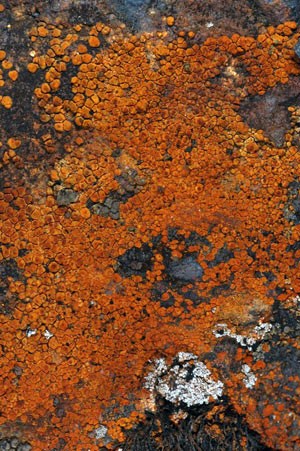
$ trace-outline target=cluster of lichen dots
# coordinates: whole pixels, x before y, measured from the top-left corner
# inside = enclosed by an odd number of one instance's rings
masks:
[[[77,24],[68,28],[43,21],[29,31],[30,56],[25,68],[35,85],[33,103],[37,109],[43,133],[31,139],[48,152],[49,165],[26,170],[22,148],[25,136],[6,136],[1,145],[4,150],[0,166],[4,170],[23,170],[23,180],[6,183],[0,193],[0,272],[3,277],[1,288],[7,298],[1,305],[0,428],[19,428],[24,444],[27,440],[33,450],[52,450],[61,439],[68,450],[98,450],[102,445],[112,449],[124,440],[126,431],[143,419],[149,395],[143,384],[148,362],[162,355],[168,362],[180,351],[198,354],[210,352],[217,341],[212,329],[219,323],[246,324],[255,308],[259,318],[267,320],[275,291],[283,304],[300,291],[299,269],[295,263],[300,254],[292,245],[300,240],[300,228],[291,223],[287,209],[293,209],[288,187],[300,177],[300,153],[292,142],[292,130],[287,132],[283,146],[279,148],[260,130],[249,128],[238,113],[242,101],[249,95],[262,95],[277,84],[285,84],[300,71],[293,49],[300,35],[293,21],[269,29],[256,37],[234,35],[209,38],[201,44],[195,42],[193,30],[180,31],[176,39],[170,39],[167,32],[132,35],[99,22],[89,27]],[[284,401],[259,408],[254,394],[243,385],[243,373],[233,373],[224,384],[224,393],[270,447],[292,446],[296,438],[288,434],[295,417],[287,415],[289,392]],[[18,86],[18,66],[5,51],[0,50],[0,107],[8,111],[14,104],[13,88],[7,93],[6,86]],[[234,357],[264,376],[263,385],[271,397],[276,383],[276,369],[267,370],[264,360],[253,361],[246,349]],[[206,362],[215,380],[219,377],[214,362]],[[168,17],[168,26],[173,27],[174,19]],[[97,430],[107,430],[104,439]],[[300,378],[295,375],[291,382],[297,384]],[[219,361],[227,357],[220,352]]]

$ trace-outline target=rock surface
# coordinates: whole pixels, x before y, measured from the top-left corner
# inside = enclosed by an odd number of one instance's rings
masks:
[[[300,163],[299,0],[255,1],[186,0],[40,1],[0,0],[0,370],[0,449],[24,451],[182,450],[299,450],[299,364]]]

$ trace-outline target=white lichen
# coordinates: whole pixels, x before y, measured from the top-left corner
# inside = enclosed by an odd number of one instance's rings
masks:
[[[226,323],[217,324],[213,332],[216,337],[219,338],[226,336],[230,337],[236,340],[237,343],[251,351],[252,351],[254,345],[258,340],[262,340],[268,332],[272,330],[273,326],[269,323],[260,323],[256,326],[255,326],[254,330],[247,335],[238,334],[231,331],[228,327]]]
[[[265,335],[272,330],[273,327],[272,324],[268,323],[261,323],[254,328],[254,332],[256,333],[259,338],[264,338]]]
[[[145,386],[152,394],[156,393],[159,394],[168,401],[177,405],[182,402],[189,406],[209,403],[211,398],[216,399],[222,396],[223,392],[223,382],[212,379],[210,371],[203,362],[197,360],[197,356],[189,353],[179,352],[175,358],[172,364],[168,366],[163,358],[157,359],[154,363],[154,369],[148,375],[145,380]]]
[[[242,372],[244,373],[245,377],[243,380],[244,384],[245,384],[246,388],[253,389],[254,385],[255,386],[257,379],[257,378],[253,372],[252,372],[250,367],[246,364],[242,365]]]
[[[104,425],[99,425],[99,427],[94,430],[93,433],[93,434],[97,441],[98,440],[104,438],[106,435],[108,430],[107,429]]]
[[[223,323],[221,324],[217,324],[214,331],[213,332],[216,337],[219,338],[226,336],[230,337],[236,340],[236,342],[240,344],[241,346],[246,347],[250,350],[252,350],[252,348],[256,341],[253,337],[249,337],[239,334],[234,333],[228,328],[227,324]]]
[[[298,295],[296,296],[292,299],[292,302],[297,305],[298,304],[300,303],[300,296]]]
[[[48,340],[54,336],[48,329],[46,329],[43,334],[46,339]]]
[[[37,329],[31,329],[29,326],[26,330],[26,335],[29,339],[32,335],[33,336],[37,334]]]
[[[179,362],[181,363],[189,360],[196,359],[197,359],[197,356],[195,354],[183,352],[179,352],[176,357]]]

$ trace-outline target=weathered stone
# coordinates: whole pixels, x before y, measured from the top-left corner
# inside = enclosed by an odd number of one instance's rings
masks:
[[[198,280],[203,276],[203,270],[200,265],[197,261],[195,257],[189,256],[181,259],[177,261],[171,261],[167,269],[167,272],[171,278],[177,280],[186,282]]]
[[[75,203],[77,200],[79,196],[79,194],[73,190],[71,189],[63,189],[59,191],[58,191],[56,199],[59,206],[67,206],[72,203]]]
[[[300,57],[300,39],[295,46],[294,49],[295,53],[299,59]]]

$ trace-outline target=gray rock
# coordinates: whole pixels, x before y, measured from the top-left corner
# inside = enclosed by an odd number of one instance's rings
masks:
[[[78,193],[71,189],[63,189],[59,191],[58,191],[56,199],[59,206],[67,206],[71,203],[73,203],[77,201],[78,197]]]
[[[168,265],[167,272],[171,278],[186,282],[193,281],[197,280],[202,278],[203,274],[203,270],[197,261],[195,257],[189,256],[181,259],[177,261],[173,261]]]
[[[19,443],[19,441],[16,437],[12,437],[10,440],[10,446],[14,449],[16,449]]]
[[[300,59],[300,38],[297,43],[294,47],[295,54],[296,54],[299,59]]]
[[[269,90],[263,95],[248,96],[241,104],[239,113],[245,122],[252,128],[263,130],[266,136],[273,141],[276,147],[282,147],[285,142],[285,135],[291,126],[290,121],[290,114],[288,110],[288,106],[299,106],[300,102],[300,81],[299,77],[290,77],[288,83],[284,84],[279,84]]]
[[[21,444],[17,447],[17,451],[31,451],[32,449],[31,445],[27,443],[23,443]]]
[[[10,449],[10,444],[9,440],[3,439],[1,440],[0,441],[0,451],[9,451]]]

